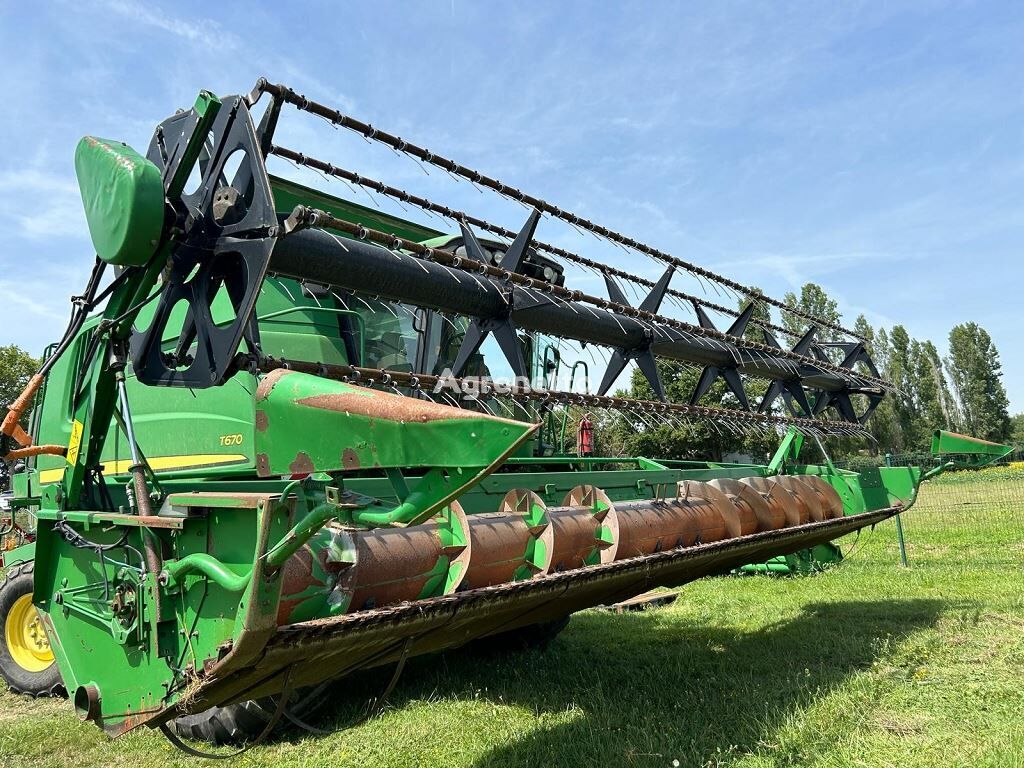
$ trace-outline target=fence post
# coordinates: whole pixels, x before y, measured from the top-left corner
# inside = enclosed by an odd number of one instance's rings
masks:
[[[903,528],[900,514],[896,514],[894,518],[896,527],[897,538],[900,556],[901,565],[908,568],[908,561],[906,552]],[[892,453],[886,453],[885,458],[886,467],[892,467]]]

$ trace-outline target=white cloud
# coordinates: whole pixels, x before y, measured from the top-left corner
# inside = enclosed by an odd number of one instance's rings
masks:
[[[233,35],[223,33],[217,23],[207,18],[194,22],[173,17],[158,10],[151,4],[144,4],[130,0],[107,0],[104,4],[108,9],[138,23],[205,46],[216,46],[222,49],[235,47],[236,41]]]
[[[0,172],[0,193],[9,192],[32,192],[65,194],[70,193],[77,194],[78,189],[74,180],[62,175],[47,173],[35,168],[28,168],[24,169],[17,169]]]
[[[23,318],[27,315],[52,321],[61,321],[67,318],[58,310],[57,303],[48,303],[44,297],[52,294],[52,285],[48,288],[35,281],[26,282],[22,280],[15,281],[7,280],[0,280],[0,302],[6,307],[9,315],[13,314]],[[67,304],[66,299],[62,299],[61,303]]]
[[[5,219],[14,223],[17,233],[30,240],[56,238],[89,239],[77,185],[73,177],[32,168],[5,170],[0,172],[0,220]]]

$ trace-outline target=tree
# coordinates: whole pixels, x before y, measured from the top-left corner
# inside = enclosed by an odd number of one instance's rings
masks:
[[[721,460],[723,454],[735,449],[740,441],[726,432],[718,430],[703,422],[695,422],[673,428],[666,423],[656,424],[648,418],[648,422],[634,423],[627,419],[619,420],[627,433],[623,441],[627,454],[677,459]],[[688,403],[697,383],[701,371],[690,366],[683,366],[672,361],[659,359],[657,364],[667,400],[676,403]],[[725,384],[719,378],[700,402],[704,405],[720,406],[725,398],[733,400],[727,407],[736,407],[735,400],[731,394],[726,394]],[[638,399],[651,400],[656,398],[648,382],[638,368],[633,370],[631,396]]]
[[[889,364],[889,360],[891,353],[891,347],[888,333],[884,327],[880,327],[875,335],[871,347],[874,354],[874,358],[876,365],[880,371],[887,371]]]
[[[21,393],[31,377],[35,373],[39,366],[38,360],[16,345],[0,346],[0,407],[7,408]]]
[[[912,360],[912,341],[905,328],[896,324],[890,331],[890,348],[888,366],[886,372],[887,380],[895,386],[897,390],[891,397],[896,424],[898,428],[897,440],[891,449],[900,452],[905,452],[913,446],[917,416],[913,393]]]
[[[841,318],[837,301],[829,297],[822,287],[814,283],[807,283],[801,289],[799,299],[794,292],[787,292],[784,297],[785,304],[798,310],[802,313],[833,325],[839,325]],[[783,311],[782,316],[782,325],[792,333],[799,336],[804,334],[813,323],[799,315]],[[834,341],[838,339],[839,334],[833,330],[819,327],[818,341]]]
[[[898,389],[886,397],[876,411],[870,426],[880,450],[893,452],[924,451],[928,448],[932,431],[936,428],[956,429],[958,424],[955,405],[938,351],[932,342],[913,339],[902,325],[896,325],[889,333],[883,328],[873,335],[871,350],[883,377]]]
[[[766,458],[771,456],[778,444],[779,438],[770,431],[752,431],[739,440],[735,446],[727,447],[726,452],[735,451],[756,458]],[[752,324],[745,333],[745,338],[762,343],[769,343],[769,336],[775,334],[763,326],[771,323],[771,313],[767,304],[755,298],[755,306],[751,319]],[[770,383],[765,379],[749,376],[744,379],[744,388],[748,402],[753,410],[758,410],[767,392]],[[739,301],[739,311],[744,311],[753,299],[744,298]],[[739,407],[739,403],[730,395],[726,406],[731,407]],[[786,339],[774,339],[782,344]]]
[[[900,432],[896,419],[893,398],[887,395],[874,411],[866,426],[875,441],[866,447],[873,454],[890,450],[900,441]],[[856,319],[853,329],[856,334],[865,340],[866,350],[884,379],[886,377],[890,350],[888,333],[884,328],[874,329],[862,313]],[[843,440],[836,452],[837,456],[854,454],[862,445],[858,440]],[[868,406],[868,400],[865,396],[852,396],[859,413]]]
[[[1011,442],[1016,446],[1018,450],[1024,450],[1024,413],[1018,413],[1011,418]]]
[[[869,350],[884,379],[891,383],[896,389],[885,397],[872,416],[869,427],[877,442],[877,451],[900,453],[913,449],[922,449],[931,428],[922,414],[938,396],[930,393],[922,399],[920,392],[922,378],[920,374],[926,367],[922,345],[911,337],[903,326],[897,324],[888,332],[884,327],[870,334]],[[871,328],[867,324],[858,322],[862,333]]]
[[[999,442],[1010,438],[1011,422],[1008,410],[1009,402],[1002,380],[1001,365],[998,352],[988,333],[976,323],[970,322],[953,327],[949,337],[949,354],[944,363],[958,400],[963,420],[962,430],[976,437]]]
[[[863,314],[860,314],[856,320],[853,329],[854,332],[865,340],[867,351],[873,355],[874,351],[875,334],[874,330]]]
[[[955,407],[946,376],[943,374],[941,359],[937,349],[931,341],[916,343],[913,354],[913,362],[916,394],[920,416],[924,419],[926,431],[924,436],[926,441],[931,430],[937,427],[955,431],[959,428],[955,413]]]
[[[767,343],[767,333],[772,333],[766,330],[763,326],[771,323],[771,313],[768,305],[760,299],[761,294],[756,294],[751,297],[742,297],[738,303],[738,308],[742,313],[751,303],[755,304],[745,338],[762,343]]]

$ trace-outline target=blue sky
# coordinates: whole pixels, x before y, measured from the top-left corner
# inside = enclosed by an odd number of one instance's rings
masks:
[[[943,345],[951,325],[973,319],[989,330],[1000,349],[1013,411],[1024,410],[1024,364],[1021,341],[1024,216],[1024,17],[1015,3],[927,2],[801,3],[428,3],[304,4],[111,2],[20,3],[0,0],[0,59],[8,88],[0,123],[0,296],[4,312],[0,343],[18,343],[36,352],[58,336],[67,314],[67,297],[82,288],[91,253],[71,165],[75,142],[85,133],[124,140],[144,150],[156,122],[191,103],[200,87],[224,94],[247,91],[261,74],[647,242],[780,296],[810,279],[835,295],[849,324],[862,311],[875,324],[903,323],[914,336]],[[516,228],[525,211],[452,180],[310,118],[290,113],[279,134],[280,142]],[[538,235],[647,276],[660,273],[656,264],[545,220]],[[348,189],[276,163],[272,169],[346,197]],[[590,292],[599,292],[596,275],[580,274],[572,282]]]

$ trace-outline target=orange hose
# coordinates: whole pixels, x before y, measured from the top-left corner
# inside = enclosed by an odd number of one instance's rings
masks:
[[[41,455],[47,455],[66,456],[67,447],[60,445],[36,445],[12,450],[2,457],[5,460],[9,461]]]
[[[10,406],[7,414],[0,426],[0,431],[4,434],[15,438],[20,443],[24,444],[19,437],[28,437],[18,424],[24,411],[29,407],[44,379],[41,374],[35,374],[29,381],[22,393]]]
[[[38,373],[33,375],[23,391],[10,406],[8,412],[0,425],[0,433],[9,437],[16,443],[22,447],[10,451],[0,458],[9,461],[40,455],[66,455],[66,447],[57,445],[32,446],[33,439],[22,427],[20,423],[21,416],[30,405],[44,380],[44,376]]]

